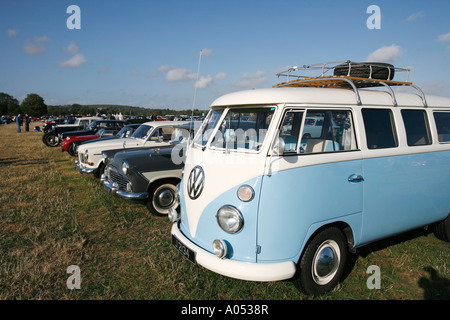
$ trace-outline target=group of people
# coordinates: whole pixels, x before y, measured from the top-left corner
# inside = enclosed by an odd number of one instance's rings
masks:
[[[24,114],[26,115],[22,117],[19,113],[15,120],[18,127],[17,132],[20,133],[21,131],[21,127],[25,122],[25,131],[29,132],[29,124],[30,126],[31,118],[27,115],[29,114]]]

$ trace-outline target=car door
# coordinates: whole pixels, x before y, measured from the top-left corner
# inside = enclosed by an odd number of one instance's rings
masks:
[[[351,218],[359,228],[361,219],[363,192],[362,163],[362,153],[357,147],[352,110],[296,109],[286,109],[279,131],[285,149],[281,154],[269,156],[270,170],[264,175],[261,190],[258,220],[258,243],[260,250],[257,261],[267,261],[297,257],[309,236],[322,225],[335,221],[345,221]],[[311,117],[324,118],[323,124],[319,136],[312,136],[305,131],[305,125]]]

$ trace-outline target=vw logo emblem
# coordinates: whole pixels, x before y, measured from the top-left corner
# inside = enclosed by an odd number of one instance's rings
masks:
[[[195,166],[191,171],[189,177],[187,185],[187,189],[189,197],[194,200],[198,198],[202,192],[204,185],[205,175],[203,169],[199,166]]]

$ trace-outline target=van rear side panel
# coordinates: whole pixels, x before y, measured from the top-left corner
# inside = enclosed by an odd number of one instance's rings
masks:
[[[443,219],[449,214],[450,206],[450,199],[448,193],[450,189],[450,151],[424,153],[365,159],[363,164],[364,180],[364,194],[363,225],[361,242],[365,243],[435,222]]]

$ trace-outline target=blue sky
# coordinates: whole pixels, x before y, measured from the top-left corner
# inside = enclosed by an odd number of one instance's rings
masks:
[[[127,0],[70,0],[0,0],[0,92],[6,92],[21,101],[29,93],[36,93],[42,96],[47,104],[120,104],[156,108],[190,109],[193,104],[200,50],[202,54],[195,107],[204,110],[218,96],[233,91],[272,86],[278,80],[274,74],[291,66],[343,60],[364,61],[371,59],[393,63],[396,67],[407,67],[412,69],[409,80],[420,86],[428,94],[450,96],[450,0],[410,1],[348,1],[220,0]],[[72,16],[66,12],[69,5],[77,5],[81,11],[81,29],[68,29],[65,21]],[[381,29],[369,29],[366,23],[372,14],[365,12],[370,5],[377,5],[381,12]]]

